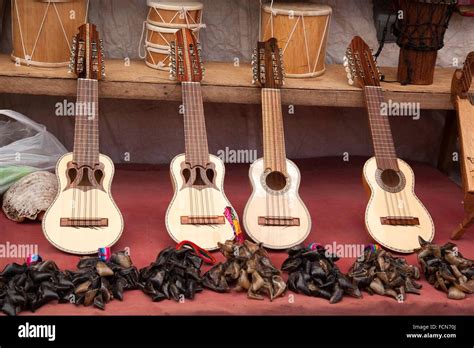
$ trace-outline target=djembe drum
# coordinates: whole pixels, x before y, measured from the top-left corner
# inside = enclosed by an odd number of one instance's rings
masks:
[[[68,66],[70,57],[70,50],[72,39],[76,33],[78,28],[87,21],[88,0],[12,0],[12,37],[13,51],[11,55],[12,60],[20,64],[42,67],[61,67]]]
[[[262,4],[261,15],[261,35],[260,40],[265,41],[273,37],[277,38],[279,47],[282,49],[285,72],[287,77],[298,77],[300,78],[318,76],[324,73],[327,41],[332,10],[329,6],[310,3],[275,3]]]
[[[149,9],[146,22],[143,30],[146,30],[145,51],[145,56],[140,56],[145,59],[146,65],[152,68],[160,70],[169,70],[170,54],[170,43],[175,40],[175,33],[182,28],[189,28],[196,32],[197,37],[199,30],[203,27],[202,20],[202,15],[203,7],[202,3],[194,1],[181,2],[149,0],[147,2]]]
[[[394,0],[397,13],[397,19],[392,30],[397,38],[397,43],[400,48],[398,71],[398,80],[403,84],[428,85],[433,83],[434,72],[437,56],[437,51],[441,49],[444,45],[444,35],[456,4],[456,0]]]

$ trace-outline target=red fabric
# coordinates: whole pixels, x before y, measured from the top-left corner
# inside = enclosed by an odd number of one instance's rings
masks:
[[[245,293],[218,294],[209,290],[199,293],[193,301],[187,300],[184,304],[171,301],[154,303],[140,291],[126,291],[124,302],[115,300],[108,304],[105,311],[66,304],[52,304],[41,308],[37,314],[46,315],[198,315],[216,314],[237,315],[357,315],[378,314],[411,315],[436,314],[451,315],[474,314],[474,294],[462,301],[448,300],[445,294],[436,290],[424,280],[420,280],[423,286],[421,296],[408,294],[406,302],[401,304],[391,298],[364,294],[363,299],[344,298],[341,303],[332,305],[325,300],[287,292],[284,297],[271,302],[267,299],[263,301],[248,300]],[[365,229],[363,219],[367,197],[360,180],[364,161],[353,158],[348,162],[333,158],[327,158],[298,161],[302,174],[301,196],[306,203],[313,219],[313,231],[305,243],[318,242],[324,245],[336,242],[340,244],[347,243],[366,244],[373,243]],[[164,218],[167,206],[172,196],[168,166],[140,169],[118,168],[113,187],[113,195],[124,216],[125,230],[122,238],[112,249],[117,251],[128,247],[135,265],[140,268],[146,266],[154,260],[159,251],[174,244],[166,232]],[[461,202],[463,198],[462,190],[449,179],[435,169],[425,165],[413,164],[416,177],[416,192],[431,213],[436,227],[435,242],[443,244],[448,241],[451,232],[462,220],[464,213]],[[79,257],[64,254],[48,244],[43,235],[39,223],[17,224],[8,220],[0,213],[0,243],[39,243],[39,252],[43,258],[55,260],[61,269],[74,269]],[[238,213],[242,213],[251,190],[248,180],[248,165],[227,165],[225,187],[226,193]],[[474,227],[457,244],[466,257],[474,259]],[[279,268],[286,257],[286,252],[270,252],[273,263]],[[337,263],[345,273],[354,260],[345,258]],[[22,262],[18,259],[0,259],[0,268],[13,261]],[[417,263],[415,255],[409,255],[409,263]],[[221,262],[224,256],[217,252],[213,255]]]

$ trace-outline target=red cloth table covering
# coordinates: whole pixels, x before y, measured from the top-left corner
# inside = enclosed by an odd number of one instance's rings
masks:
[[[388,297],[371,296],[365,292],[362,300],[344,297],[341,303],[332,305],[325,300],[287,292],[285,296],[272,302],[248,300],[245,293],[218,294],[208,290],[198,294],[193,302],[177,303],[173,301],[154,303],[139,290],[126,292],[124,302],[115,300],[108,304],[105,312],[91,307],[78,307],[67,304],[49,304],[39,310],[38,315],[265,315],[435,315],[474,315],[474,295],[470,295],[463,301],[448,300],[445,294],[435,289],[422,278],[422,296],[408,294],[405,304]],[[345,162],[340,158],[322,158],[297,161],[302,173],[301,195],[313,218],[313,229],[305,244],[316,241],[322,244],[368,244],[373,242],[366,232],[363,220],[367,199],[361,180],[364,159],[351,158],[350,162]],[[163,248],[174,244],[166,232],[164,218],[167,206],[173,194],[167,166],[150,167],[128,166],[117,168],[114,184],[112,188],[114,197],[124,216],[125,230],[121,239],[112,249],[117,251],[128,247],[135,265],[140,268],[148,265]],[[436,228],[435,243],[446,243],[453,228],[463,219],[462,190],[446,176],[428,165],[412,164],[416,177],[416,192],[432,215]],[[39,223],[18,224],[10,221],[0,213],[0,244],[8,242],[18,244],[37,244],[42,258],[55,260],[61,269],[75,269],[79,257],[65,254],[52,247],[44,238]],[[227,165],[225,191],[238,213],[242,213],[251,190],[248,180],[248,165]],[[466,257],[474,259],[474,230],[468,232],[457,244]],[[286,256],[286,252],[269,252],[275,266],[280,267]],[[342,258],[337,264],[345,273],[353,262],[354,258]],[[11,262],[24,262],[20,259],[2,258],[0,262],[0,268]],[[416,255],[409,255],[408,262],[417,264]],[[223,260],[222,254],[215,252],[217,260]],[[30,315],[26,311],[21,315]],[[288,296],[293,295],[293,302]]]

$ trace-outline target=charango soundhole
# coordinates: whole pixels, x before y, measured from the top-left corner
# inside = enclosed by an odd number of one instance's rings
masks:
[[[386,169],[384,170],[378,169],[376,173],[376,180],[381,188],[388,192],[395,193],[402,191],[405,188],[406,180],[402,172],[391,169]]]
[[[283,189],[286,185],[286,178],[282,173],[274,171],[274,172],[269,173],[266,178],[266,182],[267,186],[273,190],[278,191]]]

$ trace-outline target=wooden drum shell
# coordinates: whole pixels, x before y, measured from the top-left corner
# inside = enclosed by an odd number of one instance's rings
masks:
[[[402,11],[404,17],[398,20],[394,31],[397,38],[397,43],[400,47],[399,61],[398,66],[398,79],[402,84],[429,85],[433,83],[434,73],[437,56],[437,52],[443,45],[443,41],[446,28],[450,18],[450,5],[449,1],[443,2],[432,2],[428,0],[396,0],[397,11]]]
[[[169,50],[171,42],[175,40],[175,34],[180,29],[164,28],[158,27],[147,23],[146,28],[147,28],[146,35],[146,46],[149,46],[162,49]]]
[[[274,3],[273,8],[268,4],[264,4],[261,10],[262,14],[261,25],[261,40],[265,41],[274,36],[278,41],[279,46],[283,51],[283,57],[286,76],[299,78],[319,76],[325,72],[325,61],[328,35],[332,10],[330,6],[308,3]]]
[[[169,50],[163,49],[158,48],[150,46],[145,46],[146,55],[145,62],[148,67],[159,70],[170,71],[169,65],[170,61],[170,55]]]
[[[186,28],[195,29],[200,27],[202,22],[202,17],[203,5],[199,2],[191,1],[178,3],[157,1],[148,0],[147,4],[149,8],[147,19],[147,23],[157,26],[169,28]]]
[[[72,40],[78,29],[87,19],[87,0],[60,0],[52,1],[48,4],[48,0],[12,0],[11,4],[12,12],[12,42],[13,50],[11,57],[13,61],[19,61],[21,64],[42,67],[61,67],[68,66],[70,58],[70,47]],[[74,18],[71,18],[71,11],[74,11]],[[44,22],[42,26],[43,18]]]
[[[434,78],[434,74],[437,57],[437,51],[427,51],[429,52],[412,50],[401,48],[400,50],[398,68],[397,77],[398,81],[404,84],[407,83],[417,85],[432,85]]]

